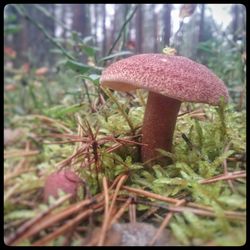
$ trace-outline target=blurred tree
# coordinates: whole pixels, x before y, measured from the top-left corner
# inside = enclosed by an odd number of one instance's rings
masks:
[[[136,15],[136,24],[135,22],[136,28],[136,51],[137,53],[141,53],[142,52],[143,44],[143,5],[141,4],[139,4]]]
[[[66,4],[61,4],[61,14],[60,21],[63,23],[65,23],[67,17],[67,13],[68,9],[67,11],[68,5]],[[66,38],[66,29],[63,29],[61,36],[65,41]]]
[[[204,24],[205,8],[205,4],[200,4],[200,10],[201,8],[200,15],[199,30],[199,42],[201,42],[205,40],[204,37]]]
[[[19,24],[21,28],[20,32],[13,34],[12,39],[12,44],[17,53],[17,59],[15,62],[16,65],[20,65],[28,61],[35,66],[43,66],[48,63],[53,64],[54,60],[53,57],[49,57],[48,52],[52,46],[50,42],[46,39],[44,34],[38,30],[36,26],[31,22],[29,22],[26,18],[22,16],[17,12],[16,8],[24,7],[24,12],[28,15],[30,19],[38,23],[45,29],[47,33],[53,37],[55,34],[55,24],[53,19],[55,8],[55,4],[44,4],[40,6],[32,4],[28,4],[22,5],[16,4],[18,5],[9,5],[8,7],[11,13],[15,14],[16,17],[15,24]]]
[[[233,41],[235,42],[238,40],[242,40],[245,35],[244,33],[246,25],[245,26],[246,18],[246,10],[244,5],[240,4],[233,4],[231,8],[232,20],[230,27],[231,28],[231,32],[233,36]]]
[[[123,34],[121,45],[119,50],[121,50],[125,49],[126,44],[129,36],[129,23],[128,23],[125,28]],[[130,6],[132,6],[128,4],[124,4],[123,9],[123,20],[122,25],[123,23],[126,19],[129,12]]]
[[[42,62],[42,66],[44,64],[46,65],[49,61],[49,65],[53,65],[55,61],[53,56],[50,56],[48,53],[53,46],[49,40],[45,38],[44,34],[37,29],[32,23],[31,25],[29,25],[30,29],[29,31],[30,33],[34,32],[33,35],[34,35],[32,40],[38,40],[37,43],[35,41],[33,45],[33,50],[30,56],[31,56],[36,53],[37,53],[39,62]],[[55,22],[53,18],[52,18],[48,18],[47,15],[43,14],[40,10],[39,12],[37,12],[38,17],[35,16],[37,15],[33,15],[33,18],[44,27],[44,29],[52,36],[50,37],[55,37]],[[55,15],[55,4],[43,4],[41,5],[47,13],[49,15],[52,17],[56,16]],[[37,48],[37,44],[43,44],[43,46],[38,46]],[[30,9],[31,12],[34,12],[34,9]],[[36,50],[37,52],[33,51]]]
[[[106,28],[106,4],[102,4],[101,6],[102,8],[102,33],[103,37],[102,44],[102,55],[105,56],[106,52],[107,43]]]
[[[170,43],[171,29],[171,11],[172,7],[171,4],[164,4],[163,13],[163,21],[164,25],[163,36],[163,40],[164,46],[168,45],[168,47]]]
[[[232,15],[232,28],[233,40],[236,41],[237,39],[239,27],[239,5],[237,4],[233,4],[232,7],[232,11],[231,9]]]
[[[158,52],[158,16],[156,12],[156,6],[157,5],[153,4],[153,29],[154,45],[154,50],[152,51],[157,52]]]
[[[157,36],[156,31],[157,33],[157,27],[155,27],[154,16],[154,14],[155,4],[148,4],[143,6],[143,13],[145,18],[143,19],[145,20],[143,23],[143,38],[142,51],[145,53],[151,53],[154,51],[154,47],[157,42]]]
[[[71,6],[73,15],[72,20],[72,26],[73,30],[74,30],[81,33],[84,38],[90,34],[90,26],[89,9],[89,5],[85,4],[72,4]]]
[[[25,18],[16,13],[17,19],[16,21],[21,25],[21,31],[14,35],[13,38],[13,47],[16,51],[18,56],[17,55],[17,59],[15,62],[16,66],[20,66],[23,62],[27,62],[27,57],[29,49],[30,49],[29,44],[29,40],[31,40],[34,38],[30,37],[29,38],[29,34],[31,36],[33,35],[28,33],[29,29],[33,29],[29,27],[31,25],[25,19]],[[37,32],[36,30],[35,33]]]
[[[93,34],[94,33],[95,44],[97,47],[98,41],[97,34],[98,30],[97,32],[98,26],[98,15],[99,17],[98,12],[98,6],[99,5],[96,4],[92,5],[94,8],[94,30]]]
[[[112,29],[110,39],[110,47],[112,43],[115,39],[115,38],[117,31],[118,13],[119,15],[119,6],[120,5],[116,4],[114,6],[114,14],[112,22]]]

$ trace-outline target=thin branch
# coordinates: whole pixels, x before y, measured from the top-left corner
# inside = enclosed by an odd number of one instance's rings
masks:
[[[55,39],[46,31],[42,25],[37,22],[26,13],[25,12],[25,8],[21,5],[16,5],[14,4],[13,6],[21,16],[22,16],[28,20],[34,25],[45,35],[48,40],[54,44],[57,48],[61,50],[64,55],[68,58],[72,60],[76,60],[73,56],[68,53]]]
[[[22,235],[30,229],[34,224],[39,222],[40,221],[52,211],[56,208],[61,204],[67,200],[73,195],[69,194],[63,197],[58,200],[45,211],[41,213],[32,219],[28,221],[18,228],[15,233],[9,236],[5,241],[6,244],[8,245],[12,244],[22,237]]]
[[[180,201],[179,199],[169,198],[171,197],[166,197],[161,195],[146,191],[140,189],[132,188],[127,186],[123,186],[122,189],[127,190],[127,191],[141,195],[155,199],[164,201],[176,204]]]
[[[106,235],[108,225],[109,213],[109,198],[107,182],[106,177],[103,177],[103,193],[104,191],[105,204],[104,217],[99,239],[98,246],[103,246]]]
[[[133,17],[137,10],[138,6],[138,4],[134,9],[134,10],[129,13],[127,18],[123,24],[116,39],[112,45],[112,46],[109,51],[107,56],[109,56],[112,52],[120,38],[121,38],[122,34],[126,27],[126,26],[130,21]]]

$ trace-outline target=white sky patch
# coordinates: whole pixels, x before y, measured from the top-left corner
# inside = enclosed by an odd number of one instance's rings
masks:
[[[217,24],[222,26],[223,29],[227,27],[230,23],[232,19],[232,17],[230,13],[230,9],[232,6],[232,4],[206,4],[206,14],[209,19],[210,14],[211,15]],[[180,21],[179,16],[179,14],[180,8],[182,4],[173,4],[171,14],[171,22],[172,34],[173,34],[178,30]],[[112,24],[113,17],[115,13],[115,5],[113,4],[106,4],[106,23],[105,23],[107,28],[111,28]],[[101,24],[99,20],[99,24],[97,28],[97,35],[101,41],[103,36],[102,31]],[[155,8],[155,12],[160,15],[163,10],[163,4],[156,4]],[[71,22],[70,18],[65,18],[64,22],[69,28],[71,24]],[[56,32],[56,36],[60,36],[61,32],[62,34],[62,29],[59,27],[57,27]],[[188,22],[189,18],[188,17],[184,19],[184,22]],[[58,16],[59,12],[55,14]],[[144,5],[148,5],[150,4],[146,4]]]
[[[114,4],[106,4],[106,11],[109,15],[113,16],[115,12],[114,8]]]
[[[158,13],[162,10],[163,4],[157,4],[155,10],[156,13]]]
[[[206,4],[206,8],[207,6],[206,10],[205,8],[206,14],[212,13],[210,14],[214,17],[213,18],[218,25],[222,25],[222,27],[223,29],[227,27],[230,23],[232,19],[232,17],[230,13],[230,9],[232,6],[232,4]],[[174,8],[172,10],[171,14],[172,28],[172,32],[174,33],[178,30],[179,26],[179,13],[181,5],[182,4],[174,4]],[[184,23],[188,21],[188,17],[184,19]]]
[[[212,15],[215,21],[220,25],[222,25],[222,28],[226,28],[228,26],[232,19],[232,16],[230,14],[230,9],[232,6],[232,4],[207,4],[207,6],[211,9],[212,13]]]
[[[231,21],[232,17],[230,13],[230,9],[232,5],[233,4],[206,4],[206,12],[208,15],[211,11],[211,13],[215,21],[220,25],[222,25],[222,28],[226,28],[229,24]],[[173,4],[171,14],[172,28],[172,32],[174,33],[178,30],[179,26],[179,14],[180,8],[182,4]],[[106,11],[109,16],[113,16],[114,14],[114,5],[112,4],[106,4]],[[163,9],[163,4],[156,4],[155,11],[158,15]],[[110,19],[106,17],[106,24],[108,28],[111,24]],[[188,17],[184,19],[184,23],[188,22],[189,18]],[[144,4],[148,6],[150,4]]]

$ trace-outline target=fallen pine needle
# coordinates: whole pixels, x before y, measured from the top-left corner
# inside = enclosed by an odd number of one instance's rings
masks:
[[[45,211],[38,215],[34,218],[28,221],[24,224],[18,228],[16,232],[6,239],[6,244],[9,245],[15,243],[20,240],[22,235],[30,228],[36,223],[38,222],[52,211],[61,204],[68,199],[73,195],[69,194],[65,196],[56,201],[56,203],[51,206]]]
[[[103,223],[101,229],[100,236],[98,244],[98,246],[103,246],[103,245],[105,238],[107,230],[108,225],[109,213],[109,198],[107,182],[105,175],[103,178],[103,189],[105,201],[104,216]]]
[[[93,209],[89,209],[85,211],[84,211],[78,215],[74,218],[67,222],[66,223],[66,224],[62,226],[58,229],[56,230],[52,233],[46,236],[40,240],[39,240],[32,244],[32,246],[40,246],[44,245],[54,239],[61,235],[70,229],[71,227],[76,226],[76,224],[80,222],[81,220],[85,218],[89,215],[93,213],[94,210]]]
[[[150,242],[149,245],[153,245],[156,241],[157,239],[161,234],[164,229],[169,223],[169,222],[172,217],[174,213],[172,210],[171,212],[167,213],[166,217],[165,218],[158,229],[153,238]],[[177,203],[176,203],[175,207],[177,207],[185,203],[187,201],[183,200],[181,200]]]

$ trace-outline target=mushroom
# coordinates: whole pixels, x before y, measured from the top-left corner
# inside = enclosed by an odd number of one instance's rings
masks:
[[[44,200],[47,201],[50,195],[56,198],[58,197],[58,191],[61,190],[66,193],[68,194],[72,194],[74,198],[75,195],[76,197],[77,192],[77,188],[78,188],[81,181],[81,179],[73,172],[70,170],[66,169],[64,170],[55,172],[49,175],[46,180],[44,190]]]
[[[187,102],[206,103],[212,105],[219,105],[222,97],[226,103],[229,97],[227,89],[222,80],[217,77],[213,72],[206,67],[185,57],[172,55],[158,54],[139,54],[123,59],[112,64],[105,69],[102,74],[100,80],[101,86],[110,88],[114,90],[123,91],[129,91],[141,88],[145,89],[149,91],[142,129],[142,143],[144,144],[141,149],[141,153],[142,161],[145,162],[151,159],[159,156],[158,152],[154,149],[162,149],[171,152],[173,136],[177,117],[180,108],[181,102]]]

